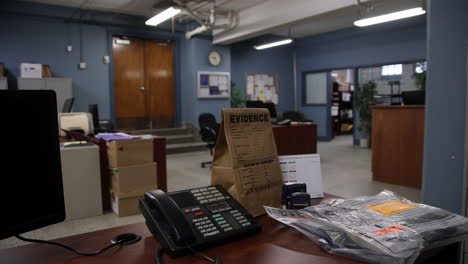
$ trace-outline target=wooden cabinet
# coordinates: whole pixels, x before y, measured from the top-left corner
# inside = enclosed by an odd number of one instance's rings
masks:
[[[373,106],[372,133],[372,168],[373,180],[419,188],[421,187],[422,179],[422,166],[423,154],[424,132],[424,106],[392,106]]]
[[[282,126],[276,125],[273,126],[273,132],[278,155],[291,155],[308,154],[312,154],[317,153],[317,124],[302,124],[300,125],[286,125]]]

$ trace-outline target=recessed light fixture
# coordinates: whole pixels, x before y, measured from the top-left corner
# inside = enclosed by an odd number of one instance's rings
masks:
[[[425,10],[420,7],[416,8],[414,8],[401,11],[387,14],[373,17],[364,19],[358,20],[354,22],[354,25],[359,27],[363,27],[376,24],[397,20],[405,18],[412,17],[425,14],[426,12]]]
[[[253,47],[257,50],[260,50],[274,47],[282,45],[284,45],[292,43],[293,41],[293,40],[289,38],[287,39],[286,39],[269,43],[256,46]]]
[[[173,17],[181,12],[181,11],[182,10],[171,7],[170,7],[165,10],[152,17],[145,22],[146,25],[152,26],[156,26],[165,21]]]

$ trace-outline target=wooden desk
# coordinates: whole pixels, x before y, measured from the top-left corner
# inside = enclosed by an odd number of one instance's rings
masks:
[[[383,106],[373,106],[372,134],[372,166],[373,180],[395,184],[421,188],[422,178],[422,166],[424,135],[424,106],[420,105],[398,106],[387,105]]]
[[[155,251],[159,246],[159,242],[153,237],[144,223],[133,224],[94,232],[59,239],[54,241],[63,243],[83,251],[93,251],[104,247],[112,237],[121,233],[132,232],[142,235],[142,241],[135,244],[110,250],[102,255],[94,257],[78,256],[59,247],[41,244],[31,244],[10,249],[0,250],[0,263],[28,264],[33,263],[68,263],[72,264],[121,263],[155,264],[153,258]],[[292,263],[341,263],[345,264],[362,263],[357,261],[325,252],[311,241],[293,228],[288,227],[266,216],[257,217],[263,228],[262,232],[233,242],[208,249],[202,252],[211,257],[221,257],[224,264],[235,263],[283,263],[287,262]],[[209,263],[194,256],[189,256],[173,259],[164,254],[163,259],[164,263],[195,263],[206,264]],[[312,199],[315,204],[319,203],[322,199]],[[328,195],[325,197],[334,197]]]
[[[0,250],[0,263],[31,264],[29,263],[66,264],[127,264],[154,264],[154,254],[160,243],[154,238],[144,223],[137,223],[68,237],[54,240],[82,251],[95,251],[109,244],[110,238],[123,233],[136,233],[142,236],[142,240],[135,244],[109,250],[101,255],[93,257],[79,256],[59,247],[41,244],[30,244],[14,248]],[[261,216],[257,218],[262,226],[262,232],[222,245],[202,251],[210,257],[220,257],[224,264],[236,263],[247,264],[275,263],[326,264],[355,264],[363,262],[332,254],[325,251],[296,230],[266,216]],[[452,264],[459,263],[460,243],[456,243],[442,248],[423,252],[415,263],[434,264]],[[163,253],[163,263],[169,264],[174,263],[182,263],[209,264],[206,261],[194,256],[188,256],[172,259]],[[320,203],[321,199],[311,199],[313,205]],[[337,197],[325,193],[325,198]]]
[[[312,154],[317,153],[317,124],[303,124],[301,125],[284,125],[286,126],[274,125],[273,128],[273,132],[277,149],[278,155],[291,155],[308,154]]]

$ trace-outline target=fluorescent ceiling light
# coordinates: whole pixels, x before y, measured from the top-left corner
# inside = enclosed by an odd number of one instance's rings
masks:
[[[356,26],[361,27],[382,23],[397,20],[405,18],[412,17],[425,14],[427,12],[420,7],[416,8],[414,8],[401,11],[387,14],[379,16],[363,19],[354,22],[355,27]]]
[[[162,12],[161,12],[149,19],[145,22],[146,25],[155,26],[171,18],[181,12],[181,10],[180,9],[176,9],[172,7],[170,7]]]
[[[291,39],[285,39],[283,40],[282,40],[270,43],[264,44],[258,46],[254,46],[254,47],[256,50],[260,50],[269,48],[278,46],[287,44],[292,43],[293,40]]]

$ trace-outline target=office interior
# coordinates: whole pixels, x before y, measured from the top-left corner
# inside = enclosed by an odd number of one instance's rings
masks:
[[[49,0],[7,0],[0,3],[0,63],[4,64],[5,74],[2,86],[10,90],[21,89],[20,63],[38,63],[49,66],[53,77],[71,79],[73,101],[72,112],[89,112],[89,105],[97,105],[102,126],[110,123],[116,128],[144,131],[159,130],[163,136],[184,138],[178,147],[167,148],[167,182],[169,191],[210,185],[210,166],[200,167],[200,163],[211,160],[212,156],[204,141],[199,138],[199,114],[210,113],[221,123],[221,109],[232,108],[230,97],[201,98],[199,88],[199,72],[230,72],[231,89],[238,91],[240,98],[246,99],[248,90],[247,73],[276,75],[278,91],[276,109],[279,116],[286,111],[301,112],[307,121],[316,125],[317,153],[322,156],[322,171],[325,192],[346,198],[374,194],[384,189],[389,189],[418,202],[435,206],[466,216],[466,108],[468,32],[466,28],[468,4],[465,0],[439,1],[434,0],[362,1],[299,1],[295,3],[288,1],[260,0],[213,1],[222,14],[233,12],[238,20],[230,31],[210,30],[187,37],[200,24],[188,15],[177,17],[156,27],[146,26],[145,22],[163,1],[131,0],[115,2],[96,0],[71,1]],[[419,185],[392,184],[372,179],[372,161],[373,141],[368,149],[360,146],[361,130],[357,105],[359,89],[370,80],[376,83],[376,104],[384,106],[402,106],[402,92],[424,91],[421,151],[421,177]],[[142,51],[157,42],[152,52],[170,53],[160,71],[149,76],[165,83],[169,90],[151,95],[154,102],[165,102],[164,119],[143,118],[130,120],[117,109],[123,105],[133,111],[157,111],[150,105],[142,109],[149,99],[124,97],[116,100],[120,87],[132,85],[143,94],[149,81],[135,76],[151,70],[150,55],[142,53],[130,56],[119,53],[119,45],[126,47],[127,43],[138,44]],[[122,217],[109,212],[103,215],[68,221],[30,233],[38,238],[50,239],[144,221],[141,215]],[[352,22],[363,12],[390,12],[423,5],[427,14],[366,27],[355,27]],[[294,39],[290,44],[257,51],[254,46],[286,38]],[[211,1],[181,1],[191,4],[194,9],[208,11]],[[13,239],[0,240],[0,247],[7,248],[23,244]],[[314,80],[325,88],[321,93],[308,88],[307,80]],[[133,83],[121,83],[122,70],[133,75]],[[417,84],[415,75],[427,71],[424,87]],[[342,106],[343,113],[334,113],[334,95]],[[143,68],[125,68],[139,60],[144,64]],[[214,50],[219,58],[218,62],[210,62],[210,54]],[[119,55],[126,64],[116,62]]]

